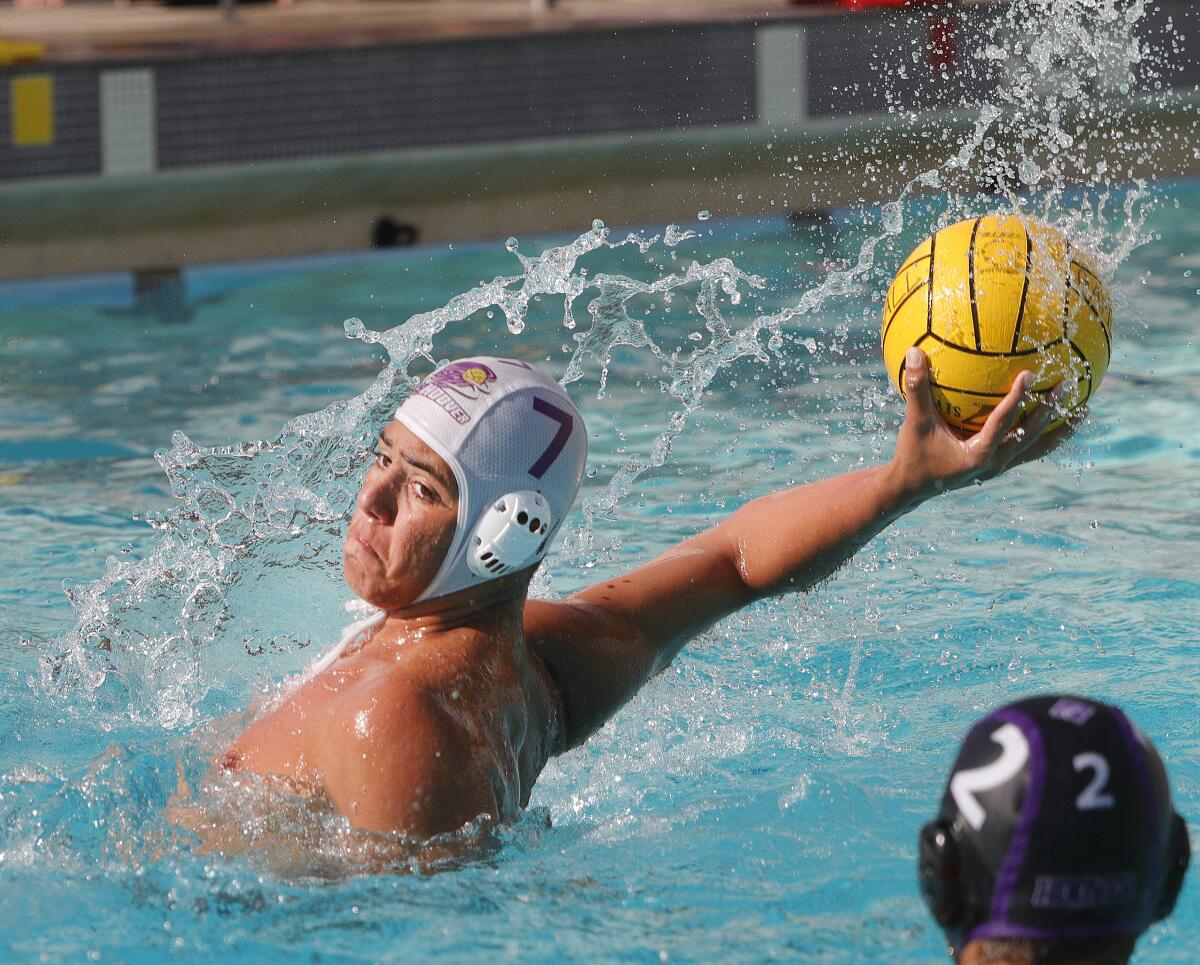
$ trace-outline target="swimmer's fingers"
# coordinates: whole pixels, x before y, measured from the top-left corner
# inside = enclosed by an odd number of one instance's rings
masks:
[[[1063,443],[1082,419],[1084,414],[1082,410],[1072,414],[1066,423],[1048,432],[1049,425],[1062,416],[1061,406],[1069,391],[1067,383],[1059,383],[1045,400],[1037,405],[1027,416],[1022,425],[1010,432],[1000,445],[997,454],[998,472],[1010,466],[1039,459]]]
[[[905,359],[904,389],[905,407],[905,421],[910,423],[923,432],[928,431],[944,423],[934,404],[929,382],[928,361],[924,352],[916,347],[908,349]]]
[[[968,445],[975,450],[982,461],[986,462],[989,458],[1000,454],[1004,446],[1017,435],[1012,430],[1020,414],[1020,407],[1027,393],[1033,377],[1031,372],[1024,370],[1017,375],[1011,388],[1002,401],[990,413],[982,429],[970,439]]]
[[[1062,445],[1073,433],[1086,416],[1087,412],[1086,406],[1071,413],[1066,422],[1050,431],[1045,431],[1044,424],[1039,435],[1030,434],[1030,441],[1011,457],[1010,464],[1014,465],[1033,461],[1042,458]],[[1046,405],[1042,407],[1047,411],[1044,423],[1047,424],[1057,417],[1053,406]]]

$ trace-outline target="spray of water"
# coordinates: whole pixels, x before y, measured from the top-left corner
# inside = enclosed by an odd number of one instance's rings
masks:
[[[630,455],[584,502],[547,569],[590,566],[612,559],[614,547],[602,541],[603,521],[619,511],[642,476],[666,465],[710,387],[742,359],[766,367],[805,352],[824,358],[846,354],[847,326],[831,323],[818,344],[800,323],[825,318],[851,297],[885,288],[889,267],[899,263],[906,222],[922,218],[921,195],[938,192],[939,209],[916,226],[923,232],[998,205],[1019,206],[1057,224],[1096,253],[1110,274],[1145,237],[1144,220],[1154,198],[1151,187],[1135,180],[1133,190],[1113,190],[1156,145],[1153,123],[1144,122],[1132,95],[1158,83],[1154,53],[1130,29],[1145,13],[1145,0],[1021,0],[992,22],[968,69],[983,77],[1004,76],[986,100],[965,104],[975,121],[938,167],[918,175],[880,210],[852,260],[773,311],[756,313],[753,297],[766,283],[725,256],[641,278],[588,271],[587,256],[604,249],[635,248],[642,254],[675,250],[697,236],[671,225],[661,235],[616,237],[599,221],[573,241],[527,256],[509,239],[520,270],[478,286],[385,332],[370,331],[356,318],[345,322],[346,336],[385,349],[388,361],[364,393],[288,422],[275,439],[204,449],[179,432],[157,458],[176,498],[170,510],[146,518],[159,535],[157,547],[143,560],[109,559],[101,579],[67,588],[78,621],[42,659],[39,688],[67,712],[181,732],[243,704],[248,694],[240,672],[247,653],[291,655],[290,669],[307,659],[306,649],[329,641],[341,614],[312,607],[337,576],[343,527],[371,439],[390,411],[437,360],[438,334],[480,314],[499,313],[514,338],[522,333],[533,301],[558,297],[573,346],[561,378],[567,386],[596,372],[602,405],[616,348],[650,356],[660,374],[662,424],[646,451]],[[858,656],[838,692],[825,694],[834,707],[835,736],[845,753],[867,753],[887,732],[881,711],[856,709]],[[670,345],[629,310],[642,297],[674,301],[706,334]],[[812,621],[779,604],[765,618],[782,622],[792,640],[812,638]],[[895,551],[886,547],[861,562],[869,595],[871,572]],[[876,451],[891,421],[864,415]],[[869,608],[858,617],[869,634],[883,617]],[[277,605],[268,613],[257,612],[265,583]],[[792,656],[801,663],[814,651],[798,644]],[[549,593],[548,576],[541,577],[534,592]],[[110,762],[99,774],[122,770]]]

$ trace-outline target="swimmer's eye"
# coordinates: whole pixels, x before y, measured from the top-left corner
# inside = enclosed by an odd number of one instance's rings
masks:
[[[428,487],[419,482],[414,482],[414,487],[419,498],[426,501],[439,501],[436,493]]]
[[[390,464],[391,460],[388,456],[378,449],[374,449],[373,453],[375,457],[374,462],[380,468],[386,468]]]

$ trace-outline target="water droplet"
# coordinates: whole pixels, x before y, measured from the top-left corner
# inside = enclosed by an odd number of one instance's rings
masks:
[[[594,231],[602,231],[605,227],[605,222],[601,219],[595,219],[592,223],[592,227]]]
[[[883,229],[888,236],[897,234],[903,229],[903,216],[899,202],[890,202],[881,207],[881,220]]]
[[[1035,185],[1041,180],[1042,170],[1036,163],[1029,159],[1025,159],[1018,165],[1018,175],[1022,182],[1029,185]]]
[[[697,219],[701,221],[708,221],[711,217],[711,213],[707,209],[699,211],[697,215]]]
[[[519,245],[518,238],[511,236],[506,240],[505,245],[506,249],[511,253],[517,251]]]

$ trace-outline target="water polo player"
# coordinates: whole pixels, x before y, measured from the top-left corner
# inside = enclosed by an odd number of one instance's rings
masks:
[[[955,761],[938,817],[923,828],[919,838],[919,879],[923,895],[959,962],[975,965],[1041,965],[1047,963],[1098,965],[1127,962],[1139,934],[1173,910],[1189,861],[1187,825],[1173,809],[1165,769],[1150,741],[1115,707],[1078,697],[1042,696],[1015,702],[985,717],[970,730]]]
[[[930,496],[991,476],[1042,451],[1054,434],[1038,440],[1053,418],[1051,405],[1034,410],[1020,430],[1012,430],[1031,375],[1023,372],[978,434],[965,439],[945,425],[931,401],[926,357],[914,348],[906,368],[906,412],[891,462],[760,498],[636,570],[558,601],[526,600],[529,580],[574,501],[586,459],[586,431],[579,413],[560,385],[524,363],[496,358],[465,359],[436,370],[404,403],[382,432],[376,459],[366,473],[344,544],[344,572],[351,590],[378,610],[311,669],[301,683],[257,717],[221,758],[224,770],[274,776],[304,793],[323,796],[358,828],[428,836],[456,828],[481,815],[505,821],[516,816],[549,757],[583,743],[692,638],[753,600],[812,587],[830,575],[885,526]]]

